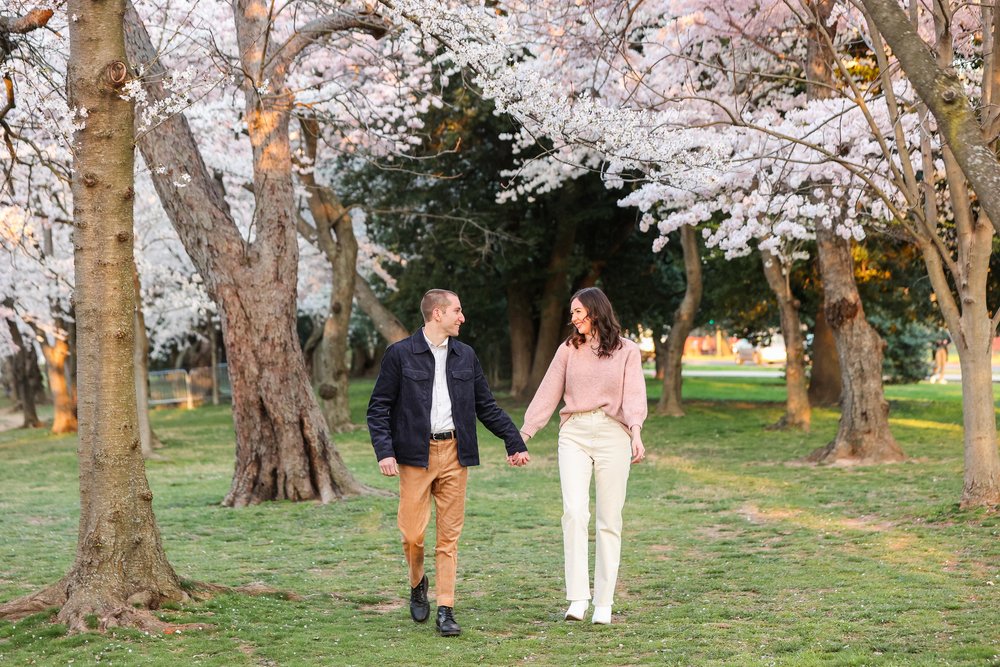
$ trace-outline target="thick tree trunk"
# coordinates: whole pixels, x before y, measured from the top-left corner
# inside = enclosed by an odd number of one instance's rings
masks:
[[[811,412],[806,386],[804,344],[799,313],[799,303],[792,292],[787,275],[779,258],[768,251],[761,251],[762,262],[766,279],[778,302],[782,334],[785,342],[786,352],[786,413],[773,427],[778,428],[795,428],[808,431],[810,426]]]
[[[685,342],[693,326],[699,308],[703,290],[702,279],[701,260],[696,231],[693,227],[685,225],[680,228],[680,234],[686,281],[685,294],[675,314],[667,342],[667,351],[664,367],[663,391],[657,407],[658,414],[672,416],[683,416],[682,399],[682,360]]]
[[[569,260],[574,246],[577,229],[577,222],[572,216],[562,215],[557,221],[556,235],[547,269],[547,278],[542,292],[538,331],[532,356],[532,368],[528,383],[523,392],[524,396],[533,395],[540,384],[560,342],[565,336],[568,318],[570,290],[569,275]]]
[[[889,405],[884,395],[882,376],[883,341],[867,322],[854,279],[850,242],[840,237],[831,229],[819,226],[816,231],[818,256],[821,270],[825,303],[825,315],[835,338],[841,367],[842,387],[841,416],[837,435],[832,442],[810,454],[808,460],[821,463],[842,463],[867,464],[900,461],[906,457],[892,434],[888,421]]]
[[[371,318],[377,330],[388,345],[407,338],[410,334],[396,316],[382,303],[363,276],[357,275],[355,279],[354,290],[354,295],[359,307]]]
[[[79,337],[79,433],[80,523],[76,559],[65,579],[39,594],[7,604],[0,613],[21,614],[32,603],[54,602],[63,605],[57,618],[73,632],[86,631],[92,616],[99,630],[123,624],[156,627],[161,624],[146,611],[134,607],[157,608],[163,600],[179,601],[187,597],[164,553],[152,509],[152,495],[147,482],[138,440],[132,349],[134,343],[133,228],[133,116],[131,103],[120,98],[121,86],[127,81],[122,26],[124,0],[89,3],[84,0],[70,0],[67,11],[84,19],[69,23],[70,55],[67,75],[71,105],[88,109],[86,127],[76,134],[73,176],[76,314]]]
[[[832,442],[810,454],[808,460],[823,463],[877,463],[903,460],[905,456],[891,433],[888,420],[889,405],[884,396],[882,377],[883,341],[867,322],[854,278],[850,241],[838,236],[835,229],[820,225],[816,227],[817,252],[823,285],[825,316],[835,338],[842,378],[841,417],[837,435]],[[807,95],[812,100],[831,96],[836,83],[833,79],[832,69],[835,57],[830,46],[836,31],[836,21],[831,19],[835,0],[812,0],[810,4],[816,21],[810,24],[807,57]]]
[[[507,311],[510,335],[511,357],[511,396],[517,400],[527,400],[531,397],[527,390],[529,386],[533,352],[535,344],[535,335],[530,302],[521,284],[511,283],[507,288]]]
[[[808,399],[812,406],[833,406],[839,403],[842,389],[840,365],[837,353],[836,341],[824,314],[824,309],[822,302],[817,312],[811,354],[812,365],[808,393]]]
[[[187,121],[180,113],[168,119],[138,143],[148,165],[169,167],[151,172],[162,204],[218,307],[229,365],[236,436],[236,462],[232,486],[223,503],[238,506],[281,499],[329,501],[370,490],[351,476],[329,438],[326,424],[310,385],[295,329],[298,258],[289,138],[290,94],[285,90],[286,60],[296,49],[277,49],[274,59],[264,61],[269,11],[263,2],[240,1],[233,4],[244,74],[269,80],[273,92],[261,97],[250,80],[246,80],[246,120],[254,157],[254,191],[258,199],[252,227],[258,232],[252,242],[244,239],[234,222],[220,186],[208,172]],[[163,68],[136,11],[130,7],[126,15],[128,46],[132,62],[147,67],[146,90],[151,99],[163,100]],[[178,187],[178,169],[191,178],[186,187]],[[305,31],[293,38],[316,39],[320,33]]]

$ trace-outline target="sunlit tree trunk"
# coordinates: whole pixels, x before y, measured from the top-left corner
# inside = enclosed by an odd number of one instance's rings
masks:
[[[354,30],[381,31],[368,18],[343,11],[293,35],[266,55],[269,8],[263,0],[239,0],[233,4],[246,104],[245,118],[254,158],[254,191],[257,201],[253,223],[257,235],[249,241],[239,233],[219,185],[208,172],[186,119],[178,113],[139,141],[146,164],[182,169],[191,179],[186,187],[178,187],[172,174],[153,169],[152,177],[162,204],[217,305],[228,359],[236,434],[235,474],[224,504],[237,507],[277,499],[326,501],[372,491],[351,476],[330,438],[327,426],[311,387],[295,329],[298,256],[289,133],[292,95],[284,86],[289,67],[308,45],[325,36]],[[146,89],[150,99],[162,99],[163,67],[137,14],[130,8],[126,17],[130,56],[147,67]],[[266,79],[271,92],[259,93]]]

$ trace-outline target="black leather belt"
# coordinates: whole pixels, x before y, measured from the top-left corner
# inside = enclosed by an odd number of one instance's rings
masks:
[[[454,429],[449,431],[439,432],[431,434],[430,438],[432,441],[436,441],[449,440],[455,438],[455,433]]]

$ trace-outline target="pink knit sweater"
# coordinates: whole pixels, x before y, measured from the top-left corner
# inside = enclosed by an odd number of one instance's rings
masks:
[[[546,424],[561,400],[566,403],[560,412],[560,426],[574,413],[601,410],[628,430],[635,426],[641,426],[647,415],[646,387],[641,365],[640,349],[633,341],[622,338],[623,346],[609,358],[600,358],[586,343],[578,348],[564,343],[560,345],[540,385],[526,411],[522,433],[530,438]]]

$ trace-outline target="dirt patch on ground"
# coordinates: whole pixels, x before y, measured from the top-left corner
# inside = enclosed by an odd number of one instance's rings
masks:
[[[397,599],[396,601],[373,604],[367,604],[359,605],[359,607],[362,611],[383,614],[397,611],[404,606],[404,602]]]

